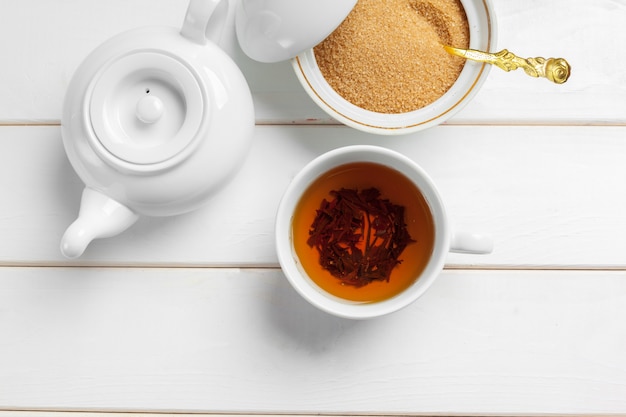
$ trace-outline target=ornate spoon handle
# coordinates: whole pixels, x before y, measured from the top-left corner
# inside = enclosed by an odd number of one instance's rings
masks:
[[[546,59],[541,57],[533,58],[521,58],[505,49],[495,53],[489,53],[471,49],[462,49],[444,45],[444,49],[451,54],[475,61],[484,62],[495,65],[507,72],[521,68],[529,75],[535,77],[543,77],[555,83],[560,84],[566,82],[570,75],[571,69],[569,64],[564,58],[550,58]]]

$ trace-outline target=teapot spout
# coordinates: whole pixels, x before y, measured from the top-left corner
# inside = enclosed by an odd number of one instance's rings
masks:
[[[99,238],[112,237],[122,232],[136,222],[139,216],[125,206],[98,191],[88,187],[83,190],[80,209],[78,218],[68,227],[61,241],[61,251],[66,258],[75,258],[81,255],[92,240]]]

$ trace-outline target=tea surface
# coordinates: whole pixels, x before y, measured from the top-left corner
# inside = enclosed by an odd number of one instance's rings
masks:
[[[410,180],[397,171],[378,164],[359,162],[348,164],[335,168],[313,182],[303,195],[296,208],[292,222],[292,237],[294,249],[303,268],[311,279],[321,288],[327,292],[343,299],[359,302],[374,302],[392,297],[410,286],[424,269],[432,252],[434,241],[434,225],[426,200]],[[319,252],[307,243],[312,225],[323,200],[332,200],[331,191],[344,188],[348,189],[365,190],[373,187],[381,191],[381,198],[387,199],[394,204],[404,206],[404,219],[409,234],[414,241],[406,246],[399,258],[401,261],[392,271],[388,281],[373,281],[366,285],[358,287],[344,284],[341,280],[334,276],[320,264]]]

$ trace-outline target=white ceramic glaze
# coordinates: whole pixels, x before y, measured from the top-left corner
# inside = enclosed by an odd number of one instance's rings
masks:
[[[398,114],[384,114],[363,109],[349,102],[335,92],[322,75],[316,62],[313,50],[309,49],[292,60],[294,70],[304,89],[315,102],[332,117],[344,124],[367,132],[384,135],[404,134],[422,130],[443,123],[464,107],[476,94],[486,79],[490,68],[487,64],[467,61],[459,77],[452,87],[440,98],[426,107],[410,112]],[[469,22],[470,38],[469,48],[486,51],[493,51],[496,46],[496,22],[491,0],[461,0]]]
[[[424,170],[411,159],[395,151],[380,147],[367,145],[356,145],[336,149],[319,156],[304,167],[293,179],[280,202],[276,219],[276,231],[275,242],[279,261],[285,275],[297,292],[313,305],[326,312],[341,317],[353,319],[366,319],[389,314],[405,307],[415,301],[426,291],[439,275],[443,267],[447,253],[451,251],[457,252],[483,254],[492,252],[493,246],[492,238],[484,234],[461,232],[453,232],[443,203],[434,183]],[[311,280],[301,266],[292,243],[292,222],[294,210],[305,190],[318,178],[330,169],[353,162],[371,162],[387,166],[398,171],[411,180],[421,192],[428,203],[435,225],[435,238],[433,251],[425,269],[410,287],[396,296],[379,302],[361,303],[342,300],[324,291]]]
[[[243,51],[251,58],[261,62],[276,62],[288,60],[316,45],[328,36],[345,18],[356,4],[356,0],[239,0],[236,15],[236,31],[238,39]]]
[[[124,33],[109,40],[92,52],[78,68],[68,88],[64,105],[62,123],[63,143],[72,166],[87,186],[83,195],[79,217],[68,229],[62,239],[61,250],[68,257],[79,257],[92,239],[115,235],[130,226],[139,215],[160,216],[174,215],[196,209],[232,178],[243,162],[251,143],[254,118],[251,94],[243,75],[231,58],[205,36],[208,25],[219,24],[222,8],[219,0],[191,0],[181,31],[166,27],[147,27]]]

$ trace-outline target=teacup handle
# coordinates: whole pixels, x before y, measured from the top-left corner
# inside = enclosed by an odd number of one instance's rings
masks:
[[[461,232],[455,232],[452,237],[451,242],[450,251],[458,253],[481,254],[487,254],[493,252],[493,241],[491,237],[487,235],[477,233]]]
[[[222,0],[190,0],[181,31],[180,33],[185,37],[197,43],[204,45],[207,41],[206,31],[207,31],[209,22],[215,10]]]

